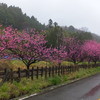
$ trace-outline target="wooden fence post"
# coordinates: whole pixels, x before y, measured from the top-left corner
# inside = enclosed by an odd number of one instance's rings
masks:
[[[49,77],[51,77],[51,67],[49,65]]]
[[[67,66],[65,66],[65,73],[67,73]]]
[[[31,73],[31,78],[33,81],[34,73],[34,68],[32,66]]]
[[[45,68],[41,67],[41,77],[43,77],[43,73],[44,69]]]
[[[69,74],[69,66],[67,66],[67,71]]]
[[[47,65],[45,68],[45,78],[47,78]]]
[[[58,76],[60,76],[60,66],[58,66]]]
[[[7,72],[7,68],[4,69],[4,74],[6,75]]]
[[[61,65],[61,76],[63,73],[63,67]]]
[[[20,81],[21,77],[21,71],[19,67],[18,69],[18,78]]]
[[[71,66],[69,66],[69,71],[71,74]]]
[[[65,67],[66,73],[68,73],[68,66]]]
[[[55,69],[55,73],[57,76],[57,72],[58,68],[56,65]]]
[[[63,66],[63,74],[65,74],[65,66]]]
[[[52,68],[52,76],[54,76],[54,65]]]
[[[37,67],[36,72],[36,77],[38,80],[39,74],[39,67]]]
[[[12,83],[13,81],[13,70],[11,68],[10,73],[10,77]]]
[[[7,79],[7,68],[5,68],[4,71],[4,80],[2,81],[8,81],[10,79]]]

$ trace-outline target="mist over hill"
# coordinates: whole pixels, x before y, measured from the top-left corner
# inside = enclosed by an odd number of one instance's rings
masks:
[[[92,33],[92,35],[93,39],[99,42],[100,42],[100,36],[96,34]]]

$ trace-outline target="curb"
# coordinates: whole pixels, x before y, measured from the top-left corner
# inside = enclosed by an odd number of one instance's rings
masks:
[[[32,94],[28,96],[27,94],[25,97],[25,95],[21,97],[12,99],[10,100],[24,100],[29,98],[35,96],[43,94],[47,92],[49,92],[53,90],[67,85],[72,84],[78,81],[88,78],[92,77],[96,75],[100,74],[100,73],[96,73],[96,74],[89,76],[77,79],[71,81],[67,83],[65,83],[58,85],[55,86],[51,86],[47,88],[42,90],[41,92]]]

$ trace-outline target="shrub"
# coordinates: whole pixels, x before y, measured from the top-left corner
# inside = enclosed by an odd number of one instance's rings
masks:
[[[49,77],[49,81],[52,85],[56,85],[61,83],[62,81],[61,77],[57,76],[54,77],[50,78]]]

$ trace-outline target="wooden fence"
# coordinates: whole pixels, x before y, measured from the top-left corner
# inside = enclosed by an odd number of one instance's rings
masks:
[[[31,78],[33,80],[35,78],[39,79],[37,78],[42,77],[48,78],[46,77],[52,77],[56,75],[60,75],[58,76],[65,74],[66,74],[80,70],[78,69],[81,68],[85,68],[96,67],[94,65],[90,66],[91,65],[87,66],[89,65],[85,66],[87,65],[81,65],[79,66],[62,66],[48,67],[42,67],[32,68],[28,70],[26,69],[23,70],[19,68],[18,67],[17,71],[13,71],[12,69],[5,69],[1,71],[0,72],[0,79],[2,79],[4,81],[8,81],[19,80],[24,77],[29,78]]]

